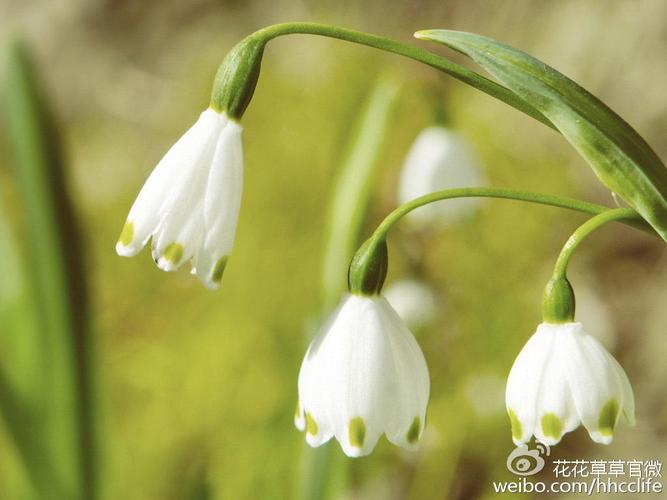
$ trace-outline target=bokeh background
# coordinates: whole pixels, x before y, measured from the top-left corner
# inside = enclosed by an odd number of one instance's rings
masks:
[[[637,128],[663,159],[667,158],[667,65],[667,4],[661,0],[539,2],[526,0],[394,1],[390,2],[254,1],[0,0],[0,44],[18,34],[32,51],[63,141],[69,189],[83,233],[84,263],[90,287],[96,367],[101,498],[129,500],[223,498],[465,499],[494,497],[491,482],[514,479],[504,463],[513,446],[504,406],[504,381],[514,358],[540,320],[539,295],[562,243],[583,218],[578,214],[506,201],[486,201],[465,221],[416,233],[403,225],[391,237],[389,282],[411,277],[426,281],[437,297],[436,319],[415,332],[430,366],[432,385],[428,422],[420,452],[407,454],[382,440],[370,458],[345,459],[335,443],[330,443],[324,489],[314,496],[306,492],[317,459],[293,425],[297,374],[305,347],[323,316],[322,269],[327,201],[349,149],[360,114],[379,77],[389,69],[402,88],[392,109],[363,233],[367,234],[395,206],[397,177],[410,143],[431,120],[432,96],[422,86],[440,89],[450,125],[476,146],[490,184],[579,197],[613,206],[615,201],[559,135],[503,104],[416,63],[344,42],[300,35],[277,39],[267,48],[255,97],[244,117],[245,190],[236,243],[220,292],[210,293],[184,270],[169,275],[156,269],[147,250],[134,259],[119,259],[113,248],[131,202],[156,162],[207,105],[213,74],[228,49],[248,33],[272,23],[296,20],[325,22],[390,36],[411,43],[414,30],[436,27],[475,31],[523,48],[583,84]],[[662,242],[619,225],[601,230],[576,254],[570,274],[579,299],[579,316],[618,358],[632,381],[637,402],[637,427],[620,427],[612,446],[595,445],[580,428],[552,450],[551,459],[667,459],[666,341],[667,259]],[[0,499],[24,498],[27,479],[10,434],[0,424]],[[4,136],[0,143],[0,195],[16,240],[21,244],[20,213],[9,145]],[[432,49],[460,61],[458,56],[433,45]],[[13,361],[0,351],[2,365]]]

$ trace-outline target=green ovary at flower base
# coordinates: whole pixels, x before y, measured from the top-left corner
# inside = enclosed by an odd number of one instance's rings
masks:
[[[542,306],[543,320],[516,359],[508,377],[506,392],[506,406],[512,426],[512,437],[517,446],[526,442],[534,435],[538,440],[550,445],[558,443],[563,435],[583,424],[595,442],[608,444],[612,441],[614,429],[620,419],[634,426],[634,397],[631,385],[623,369],[610,353],[575,320],[575,296],[566,274],[569,258],[578,245],[588,234],[609,221],[634,219],[638,215],[631,209],[617,209],[604,212],[592,218],[575,232],[565,245],[556,264],[554,274],[544,290]]]

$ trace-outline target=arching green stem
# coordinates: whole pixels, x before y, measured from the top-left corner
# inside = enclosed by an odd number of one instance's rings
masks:
[[[481,197],[507,199],[563,208],[596,215],[586,224],[605,219],[605,221],[618,220],[655,236],[658,234],[633,209],[610,209],[604,206],[571,198],[496,187],[480,187],[476,188],[456,188],[435,192],[415,199],[398,207],[383,220],[371,236],[357,251],[350,266],[349,277],[350,290],[354,293],[369,294],[379,293],[386,271],[386,265],[379,265],[386,257],[386,237],[391,228],[405,215],[415,209],[434,202],[450,199],[470,197]],[[587,227],[585,223],[580,229]],[[581,238],[579,233],[577,240]]]
[[[566,278],[568,264],[572,254],[585,238],[593,232],[605,224],[610,222],[617,221],[632,225],[637,222],[643,222],[642,218],[634,209],[628,208],[620,208],[616,209],[609,209],[593,217],[583,224],[572,234],[563,247],[555,264],[553,276],[554,279],[562,278]]]
[[[557,324],[574,321],[576,305],[575,295],[567,276],[567,267],[572,254],[586,237],[605,224],[614,221],[618,221],[633,224],[637,222],[646,223],[635,210],[628,208],[620,208],[618,209],[609,209],[591,218],[574,232],[566,242],[557,259],[552,277],[545,286],[542,297],[542,314],[544,322]]]
[[[259,64],[265,44],[269,41],[280,36],[292,34],[308,34],[338,39],[375,48],[412,59],[444,72],[498,99],[523,112],[550,127],[555,129],[552,123],[540,112],[503,86],[447,59],[426,50],[384,37],[354,30],[318,23],[296,22],[271,25],[255,32],[238,44],[239,53],[247,54],[240,59],[256,59],[256,62],[243,62],[249,66],[242,73],[256,73],[254,77],[247,80],[253,82],[247,85],[247,93],[234,88],[242,84],[240,79],[238,84],[231,85],[232,89],[227,90],[239,95],[244,95],[243,102],[236,106],[241,114],[249,102],[259,70]],[[224,110],[229,106],[219,101],[230,97],[222,95],[227,85],[220,85],[219,93],[214,90],[212,102],[213,107]],[[223,71],[220,75],[220,82],[231,82],[232,78]],[[229,60],[229,66],[235,68],[242,62]],[[233,109],[232,116],[236,113]]]
[[[490,187],[477,187],[473,188],[457,188],[434,192],[415,199],[398,207],[387,216],[376,229],[372,237],[374,239],[384,239],[389,230],[405,215],[415,209],[434,202],[450,199],[472,197],[479,197],[507,199],[563,208],[595,215],[606,213],[611,210],[604,206],[567,197],[539,193],[535,193],[506,188]],[[636,217],[619,218],[625,223],[656,236],[655,232],[633,209],[622,209],[631,211]]]

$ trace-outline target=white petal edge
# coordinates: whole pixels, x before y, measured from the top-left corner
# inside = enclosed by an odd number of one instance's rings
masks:
[[[211,134],[215,134],[223,121],[225,117],[209,108],[201,113],[197,121],[166,153],[151,173],[141,189],[129,212],[122,236],[128,233],[129,241],[124,242],[122,237],[116,244],[116,250],[119,255],[128,257],[136,255],[145,245],[150,237],[157,229],[160,222],[162,210],[172,195],[172,191],[177,184],[177,179],[181,174],[180,170],[187,170],[194,166],[194,162],[188,160],[194,155],[196,155],[202,144],[207,142]]]
[[[516,436],[516,429],[513,429],[512,439],[517,446],[530,440],[536,426],[537,396],[542,381],[544,368],[548,357],[553,346],[554,336],[553,325],[542,323],[524,346],[517,357],[509,373],[506,389],[506,407],[511,419],[516,419],[520,427],[520,435]],[[517,424],[513,422],[513,428]]]

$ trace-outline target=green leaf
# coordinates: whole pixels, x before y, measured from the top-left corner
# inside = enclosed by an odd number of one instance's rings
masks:
[[[21,399],[34,400],[42,388],[42,377],[35,376],[34,369],[42,361],[39,354],[39,340],[36,327],[34,303],[30,299],[24,273],[24,266],[14,238],[13,232],[0,205],[0,277],[0,347],[0,351],[3,355],[0,359],[0,375]],[[4,410],[0,402],[0,411]]]
[[[6,113],[10,142],[13,150],[17,183],[20,189],[22,241],[28,287],[38,333],[41,364],[32,367],[33,377],[41,377],[44,382],[39,408],[30,408],[30,420],[39,420],[39,426],[24,421],[22,430],[29,430],[41,447],[39,456],[24,450],[29,470],[39,469],[49,472],[35,478],[36,486],[42,498],[94,499],[93,475],[94,464],[92,420],[90,349],[86,289],[78,234],[73,211],[67,192],[57,133],[50,116],[46,100],[38,85],[35,68],[21,45],[15,44],[10,47],[6,75]]]
[[[547,117],[588,163],[603,184],[620,196],[649,222],[663,239],[667,241],[667,170],[656,154],[635,130],[601,101],[576,83],[537,59],[521,51],[486,37],[469,33],[445,30],[428,30],[415,33],[417,38],[439,42],[470,57],[488,71],[493,77]]]
[[[326,311],[333,309],[347,288],[347,269],[358,245],[379,165],[379,160],[401,88],[401,82],[393,74],[387,73],[381,76],[367,99],[367,104],[351,134],[349,148],[337,179],[329,202],[325,234],[327,239],[323,267],[322,286]]]

